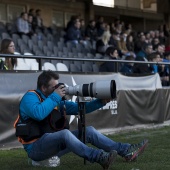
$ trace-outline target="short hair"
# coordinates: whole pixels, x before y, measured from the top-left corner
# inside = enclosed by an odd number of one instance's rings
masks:
[[[159,43],[156,45],[155,44],[155,49],[158,49],[158,47],[163,45],[165,44]]]
[[[105,54],[110,56],[110,54],[113,54],[115,50],[118,50],[113,46],[111,46],[107,48],[105,52]]]
[[[154,46],[150,43],[144,43],[144,46],[143,44],[142,48],[144,51],[150,46]]]
[[[47,70],[45,71],[44,71],[39,75],[37,83],[37,88],[39,89],[43,86],[47,87],[50,85],[48,84],[51,79],[52,79],[58,80],[59,78],[59,74],[51,70]]]
[[[147,58],[148,58],[149,61],[151,61],[156,58],[158,57],[156,56],[161,54],[158,52],[154,52],[150,54],[149,54]]]
[[[32,7],[30,10],[29,8],[29,13],[30,13],[34,12],[34,9]]]
[[[21,12],[20,17],[22,17],[26,14],[28,13],[26,12]]]

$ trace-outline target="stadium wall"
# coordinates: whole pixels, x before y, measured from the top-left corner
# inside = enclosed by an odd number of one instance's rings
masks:
[[[162,89],[160,79],[158,75],[153,75],[142,77],[130,77],[124,76],[120,74],[82,74],[60,73],[60,82],[64,82],[67,86],[72,86],[76,84],[85,84],[101,80],[115,80],[117,88],[117,98],[108,103],[107,105],[100,109],[95,111],[91,114],[86,114],[86,126],[91,125],[97,129],[101,131],[105,131],[109,129],[121,128],[129,126],[132,127],[136,125],[143,125],[158,124],[170,119],[169,109],[170,93],[170,89]],[[40,72],[26,71],[21,71],[16,73],[10,72],[1,72],[0,81],[0,148],[2,149],[12,147],[17,147],[22,145],[17,141],[17,138],[15,136],[15,130],[13,124],[18,115],[19,103],[22,97],[26,91],[32,89],[36,89],[37,78]],[[71,130],[77,128],[77,120],[75,116],[70,116],[69,119]],[[75,97],[71,97],[68,99],[75,101]]]

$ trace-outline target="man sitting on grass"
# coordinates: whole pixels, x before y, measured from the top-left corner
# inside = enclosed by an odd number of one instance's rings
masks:
[[[19,136],[19,139],[28,155],[33,161],[33,165],[44,165],[43,161],[57,155],[59,157],[68,152],[72,152],[81,157],[82,157],[91,162],[96,162],[100,164],[105,170],[109,169],[110,165],[115,161],[117,154],[118,154],[128,161],[132,161],[136,160],[139,155],[145,148],[148,142],[147,140],[143,140],[141,143],[133,145],[128,143],[115,142],[109,138],[98,132],[95,128],[90,126],[86,128],[86,143],[90,143],[97,148],[93,148],[86,145],[78,139],[79,130],[70,131],[66,117],[66,115],[78,115],[78,103],[65,100],[63,102],[62,98],[65,94],[65,90],[64,85],[57,86],[58,84],[59,75],[55,72],[51,71],[44,71],[38,76],[37,86],[37,90],[28,91],[23,97],[20,103],[19,110],[19,117],[15,123],[16,131],[16,135]],[[96,99],[89,102],[85,103],[87,114],[102,107],[106,104],[105,100]]]

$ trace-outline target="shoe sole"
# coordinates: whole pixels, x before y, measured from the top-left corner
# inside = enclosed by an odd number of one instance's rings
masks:
[[[111,153],[111,155],[109,159],[108,166],[103,168],[103,170],[109,170],[109,168],[115,161],[117,157],[117,151],[111,151],[110,155]]]
[[[146,140],[144,145],[132,156],[130,160],[126,160],[126,161],[130,161],[131,162],[136,160],[138,156],[142,154],[147,146],[148,144],[148,140]]]

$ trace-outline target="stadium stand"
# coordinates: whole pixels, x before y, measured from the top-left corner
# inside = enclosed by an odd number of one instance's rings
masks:
[[[43,27],[43,29],[35,29],[35,33],[30,36],[24,34],[20,35],[15,31],[12,30],[14,26],[9,22],[0,22],[0,34],[1,32],[0,40],[7,38],[11,38],[15,44],[16,52],[26,56],[28,52],[34,56],[46,56],[50,59],[42,59],[42,65],[48,62],[56,66],[57,63],[61,62],[67,66],[68,71],[75,72],[79,71],[88,72],[99,72],[99,67],[97,62],[75,61],[74,58],[87,59],[105,59],[106,56],[96,52],[96,41],[101,38],[99,37],[92,41],[86,37],[87,36],[83,37],[83,43],[77,43],[75,44],[69,41],[66,41],[67,31],[64,27],[59,27],[54,24],[50,27]],[[119,48],[121,43],[119,38],[124,41],[130,41],[128,34],[133,38],[133,42],[129,42],[132,44],[134,51],[129,51],[125,53],[118,49],[119,51],[120,59],[125,59],[127,55],[132,55],[136,57],[137,52],[141,51],[143,44],[152,43],[155,36],[162,43],[165,45],[168,36],[170,35],[169,30],[164,30],[163,25],[158,27],[156,30],[151,30],[146,32],[142,31],[137,32],[133,30],[133,25],[129,23],[125,23],[119,19],[111,21],[111,25],[109,25],[109,22],[103,21],[104,31],[108,31],[111,33],[116,33],[117,39],[113,39],[115,47],[117,43]],[[34,62],[33,66],[27,63],[27,60],[23,61],[30,66],[29,69],[33,68],[38,70],[37,62]],[[63,60],[51,60],[50,57],[63,58]],[[165,73],[161,73],[164,77],[168,74],[166,70]],[[73,60],[64,60],[64,58],[73,58]],[[14,68],[17,69],[21,69],[21,65]],[[83,18],[76,17],[80,20]],[[153,68],[151,73],[155,73],[154,72]],[[122,44],[126,46],[126,42]],[[25,66],[24,70],[28,67]],[[97,26],[97,19],[96,24]]]

